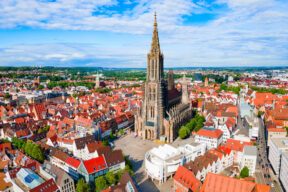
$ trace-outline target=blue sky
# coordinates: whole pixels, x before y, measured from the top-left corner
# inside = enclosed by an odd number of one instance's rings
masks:
[[[146,67],[146,55],[150,48],[153,26],[154,12],[157,12],[160,45],[165,57],[164,62],[165,67],[218,67],[227,66],[231,67],[246,66],[288,66],[288,0],[198,0],[194,1],[184,0],[41,0],[6,0],[0,2],[0,66],[88,66],[111,67]]]

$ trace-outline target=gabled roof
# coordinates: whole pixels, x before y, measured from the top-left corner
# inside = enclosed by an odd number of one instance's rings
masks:
[[[103,153],[108,166],[109,167],[119,164],[125,161],[123,156],[122,154],[122,150],[116,150],[112,152],[111,151]]]
[[[217,138],[217,139],[224,133],[219,129],[203,128],[199,130],[196,134],[197,135],[199,135],[212,138]]]
[[[221,192],[225,191],[234,192],[270,192],[270,186],[267,186],[250,182],[248,181],[241,180],[234,178],[208,172],[208,173],[205,179],[202,187],[200,191],[201,192]]]
[[[52,178],[48,180],[34,188],[28,191],[31,192],[47,192],[45,191],[49,192],[47,191],[52,192],[57,192],[55,191],[59,190],[54,180]]]
[[[88,143],[87,146],[89,153],[93,153],[94,152],[98,149],[102,147],[103,147],[103,145],[101,141],[94,141],[96,142]]]
[[[56,158],[60,159],[61,161],[65,162],[69,156],[69,155],[65,153],[60,150],[56,150],[56,151],[53,156]]]
[[[242,152],[245,145],[249,145],[252,146],[254,145],[253,142],[245,142],[241,141],[228,138],[226,141],[225,147],[229,148],[229,149]]]
[[[189,189],[193,192],[197,192],[199,191],[201,186],[201,182],[196,178],[192,171],[190,171],[186,168],[180,165],[177,170],[173,178],[182,185]]]
[[[79,149],[84,149],[85,145],[92,142],[95,142],[95,137],[92,135],[88,135],[90,136],[87,136],[75,139],[74,141],[76,145],[76,147],[79,151]]]
[[[107,168],[108,168],[106,162],[104,158],[104,156],[99,156],[99,157],[84,161],[83,162],[84,165],[89,175],[90,174],[91,174]]]
[[[68,157],[65,162],[66,163],[76,169],[78,169],[78,168],[81,163],[80,161],[72,157]]]
[[[218,150],[222,151],[228,154],[229,156],[231,152],[231,149],[228,148],[220,145],[218,146]]]

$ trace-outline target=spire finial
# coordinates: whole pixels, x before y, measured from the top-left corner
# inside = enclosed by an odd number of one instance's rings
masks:
[[[157,15],[155,10],[154,14],[155,20],[154,19],[154,24],[153,35],[152,40],[151,53],[153,49],[155,51],[153,51],[154,53],[157,49],[160,53],[160,46],[158,36],[157,21]]]

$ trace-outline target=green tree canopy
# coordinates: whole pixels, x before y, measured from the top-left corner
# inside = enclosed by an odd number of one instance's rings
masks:
[[[249,170],[247,166],[244,166],[240,173],[240,178],[244,178],[249,176]]]
[[[119,132],[120,136],[121,135],[124,133],[123,129],[120,129]]]
[[[263,113],[264,112],[259,110],[258,113],[258,117],[261,117]]]
[[[182,126],[179,131],[179,137],[182,139],[186,138],[189,134],[190,133],[189,129],[185,126]]]
[[[10,98],[10,94],[9,93],[5,93],[4,96],[4,98]]]
[[[109,184],[109,185],[116,184],[116,177],[113,172],[110,171],[106,173],[105,177],[107,181]]]
[[[44,156],[42,150],[39,145],[34,145],[33,147],[31,156],[35,159],[42,163],[43,161],[44,163]]]
[[[90,192],[90,188],[89,183],[88,185],[82,177],[80,180],[79,179],[76,185],[76,192]]]
[[[101,177],[97,177],[95,180],[96,192],[99,192],[107,188],[108,186],[109,188],[109,186],[104,176],[99,176]]]

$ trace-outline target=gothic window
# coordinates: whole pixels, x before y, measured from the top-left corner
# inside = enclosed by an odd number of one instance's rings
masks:
[[[154,107],[151,106],[150,111],[150,117],[153,118],[154,118],[154,114],[155,116],[154,112],[155,113],[154,111]]]
[[[154,75],[153,77],[154,73],[154,61],[155,60],[151,59],[151,74],[150,72],[151,76],[151,79],[154,79]]]

